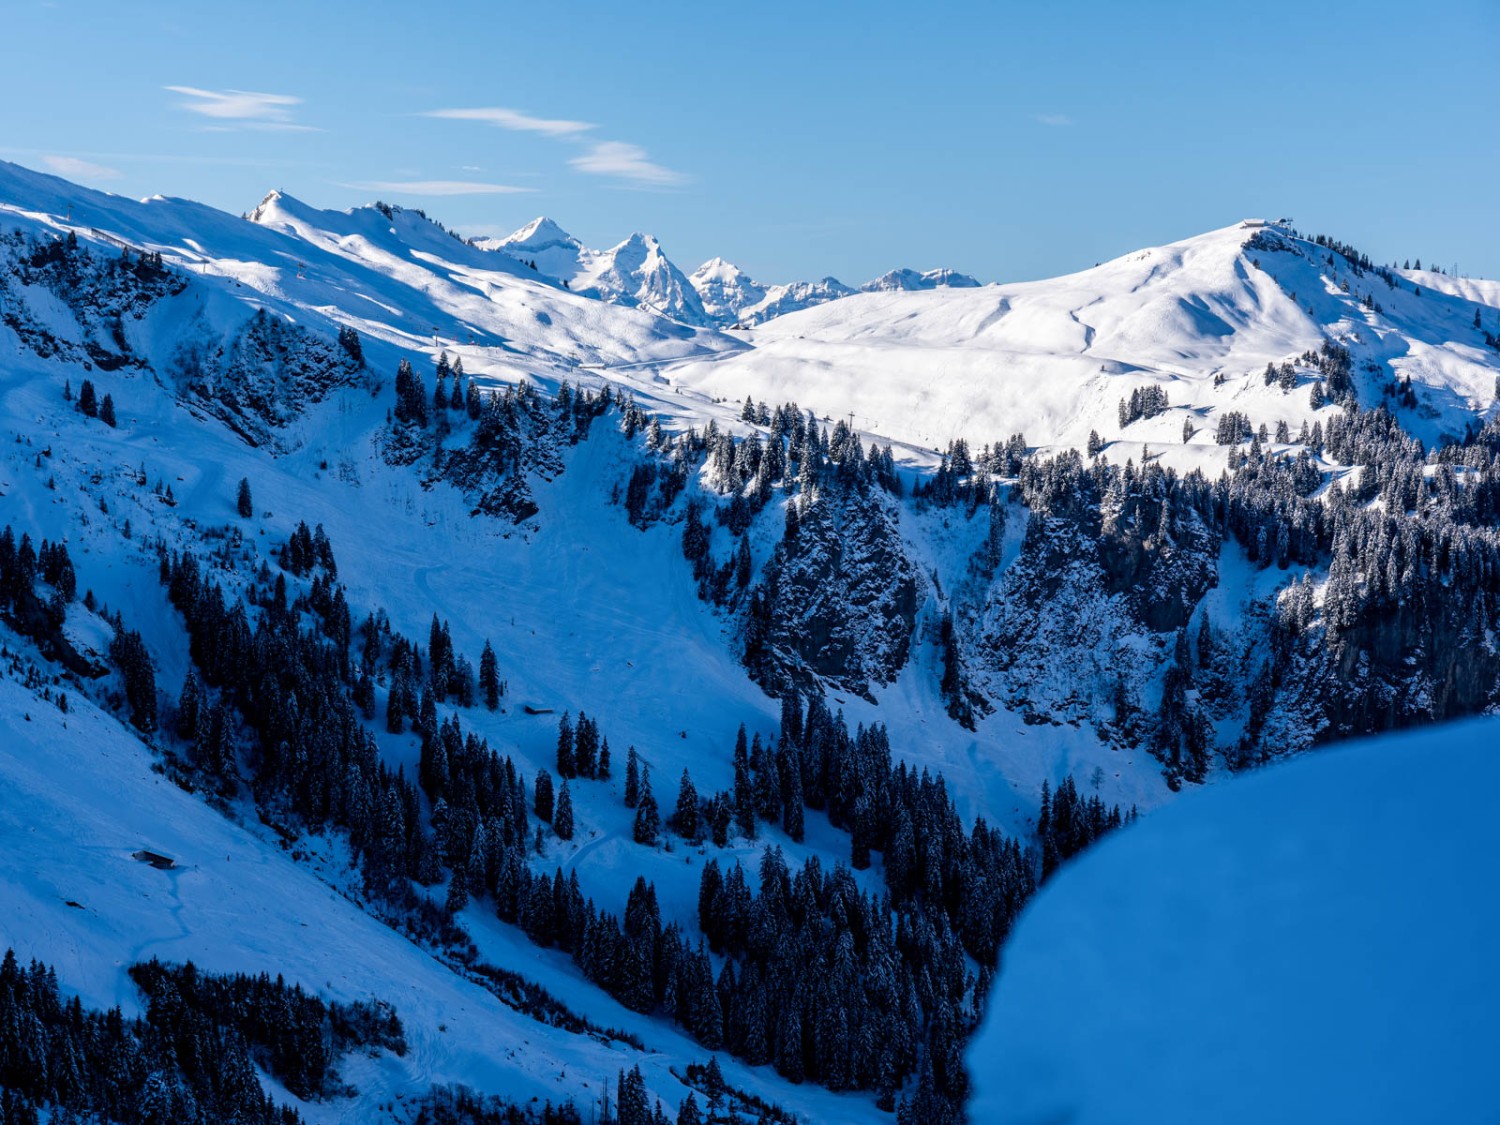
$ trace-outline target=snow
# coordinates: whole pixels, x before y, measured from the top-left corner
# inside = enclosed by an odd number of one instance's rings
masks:
[[[897,268],[859,287],[862,292],[909,291],[920,291],[941,288],[977,288],[981,284],[972,277],[947,268],[941,268],[921,272],[908,268]]]
[[[751,278],[736,266],[717,256],[704,263],[690,275],[689,280],[702,300],[705,311],[718,325],[730,325],[741,321],[743,311],[764,301],[769,288]]]
[[[971,1119],[993,1125],[1051,1122],[1193,1122],[1490,1120],[1494,1113],[1493,1062],[1500,1040],[1493,1016],[1500,994],[1493,939],[1500,912],[1491,889],[1496,838],[1491,820],[1454,804],[1453,778],[1462,778],[1465,792],[1487,794],[1500,784],[1496,720],[1486,719],[1329,750],[1195,793],[1108,839],[1062,871],[1032,902],[1008,942],[986,1021],[968,1056],[976,1090]]]
[[[355,617],[384,607],[397,630],[422,642],[436,612],[470,661],[493,640],[513,701],[593,715],[612,744],[615,781],[575,783],[576,839],[549,842],[537,869],[570,868],[602,908],[618,912],[637,871],[656,882],[664,913],[694,931],[700,853],[635,846],[620,791],[627,746],[636,745],[667,808],[686,767],[703,795],[728,786],[735,729],[773,733],[780,708],[745,676],[734,625],[698,600],[676,525],[634,529],[610,497],[636,456],[619,435],[600,432],[567,452],[566,472],[532,486],[542,514],[521,528],[473,517],[463,495],[386,465],[374,452],[397,359],[450,352],[486,389],[527,379],[550,389],[563,379],[625,389],[673,431],[714,422],[737,433],[744,395],[857,417],[860,430],[896,441],[905,468],[932,466],[931,446],[962,435],[977,445],[1023,429],[1034,444],[1080,444],[1092,427],[1114,440],[1106,455],[1213,469],[1224,454],[1203,435],[1180,444],[1186,410],[1206,429],[1220,408],[1301,424],[1308,394],[1264,388],[1258,370],[1317,344],[1325,331],[1361,334],[1363,353],[1411,374],[1424,393],[1448,392],[1435,418],[1403,419],[1432,431],[1493,393],[1495,356],[1474,345],[1472,289],[1378,294],[1389,313],[1354,325],[1359,308],[1306,257],[1264,254],[1262,270],[1246,263],[1242,230],[1223,230],[1047,283],[850,296],[837,281],[766,288],[761,308],[840,298],[742,334],[685,326],[628,287],[650,276],[687,289],[654,239],[638,235],[600,256],[543,218],[511,237],[535,250],[536,272],[502,247],[460,241],[412,210],[322,211],[275,191],[246,220],[183,200],[124,200],[0,162],[0,229],[76,235],[100,254],[141,246],[192,275],[188,289],[124,325],[133,348],[163,374],[185,337],[211,346],[260,308],[327,336],[344,324],[359,329],[370,369],[366,385],[340,386],[277,434],[281,450],[257,449],[180,403],[151,372],[90,373],[120,406],[119,430],[83,420],[60,397],[65,377],[77,388],[84,371],[39,359],[0,325],[0,520],[69,544],[80,582],[147,635],[163,692],[175,694],[188,668],[182,633],[157,581],[153,537],[202,550],[201,530],[233,520],[234,482],[250,477],[260,512],[248,543],[261,559],[302,520],[328,529]],[[380,995],[397,1003],[416,1048],[408,1060],[359,1064],[360,1100],[327,1112],[360,1121],[382,1095],[452,1078],[487,1090],[557,1096],[561,1069],[608,1076],[638,1055],[553,1033],[497,1004],[339,896],[336,864],[314,871],[152,774],[148,750],[81,700],[66,722],[8,681],[0,684],[0,784],[18,798],[0,809],[0,937],[57,964],[64,984],[100,1004],[131,998],[123,967],[137,954],[193,957],[213,967],[280,971],[329,996]],[[944,712],[932,626],[946,606],[983,595],[962,583],[985,522],[902,506],[901,536],[925,576],[913,655],[894,683],[874,689],[875,702],[835,695],[849,723],[886,722],[898,758],[943,772],[963,814],[1023,834],[1033,821],[1041,781],[1101,774],[1100,797],[1146,810],[1168,798],[1156,761],[1142,750],[1111,750],[1086,726],[1027,725],[1003,707],[964,732]],[[705,1055],[668,1023],[631,1014],[583,983],[566,957],[538,950],[476,905],[464,918],[486,958],[513,965],[601,1023],[629,1028],[649,1044],[648,1082],[671,1106],[683,1095],[665,1068]],[[553,764],[557,716],[527,716],[517,707],[463,718],[528,774]],[[720,1060],[730,1080],[819,1122],[875,1120],[870,1097],[832,1095]],[[1254,569],[1226,550],[1210,612],[1222,626],[1287,575]],[[847,859],[848,839],[811,813],[802,846],[768,830],[790,861]],[[611,274],[622,295],[606,301],[562,287],[546,256],[554,251]],[[1174,408],[1116,434],[1115,404],[1133,385],[1165,382]],[[120,849],[153,844],[200,865],[171,878],[120,859]],[[27,289],[23,306],[62,338],[78,331],[72,312],[43,290]],[[751,532],[759,565],[783,517],[772,503]],[[138,468],[173,485],[178,506],[169,509],[133,482]],[[1007,527],[1001,570],[1016,559],[1026,521],[1018,507]],[[414,740],[380,733],[390,763],[414,763]],[[97,618],[76,615],[70,626],[97,649],[107,633]],[[757,285],[719,260],[698,273]],[[756,849],[741,842],[719,858],[755,863]],[[209,866],[223,844],[234,876]],[[877,891],[879,866],[856,877]]]
[[[696,289],[686,276],[666,257],[655,237],[636,232],[609,250],[591,250],[549,218],[540,217],[504,238],[478,240],[473,244],[485,250],[498,251],[520,262],[533,263],[538,274],[564,284],[573,292],[630,307],[639,306],[689,324],[704,326],[712,322]]]
[[[515,930],[472,908],[466,916],[485,957],[538,980],[577,1012],[642,1035],[653,1048],[647,1052],[553,1029],[515,1012],[367,914],[274,842],[230,822],[153,771],[148,750],[114,720],[73,694],[67,715],[0,676],[0,775],[8,798],[0,807],[0,945],[54,965],[65,990],[92,1006],[141,1010],[127,967],[143,959],[190,960],[211,971],[280,973],[327,998],[347,1001],[375,996],[395,1004],[411,1048],[404,1058],[350,1056],[342,1070],[361,1096],[298,1106],[312,1122],[369,1122],[377,1103],[453,1081],[520,1100],[596,1096],[619,1068],[640,1064],[652,1093],[674,1107],[687,1093],[668,1068],[708,1055],[676,1028],[630,1013],[586,983],[564,955],[536,950]],[[805,1087],[795,1106],[812,1120],[875,1121],[871,1103]],[[749,1069],[724,1056],[719,1059],[729,1082],[788,1104],[787,1090],[767,1068]],[[142,848],[172,857],[178,866],[162,872],[131,858]]]
[[[0,224],[48,234],[69,221],[28,202],[33,197],[196,268],[188,288],[125,326],[134,347],[162,371],[185,330],[213,339],[262,306],[329,332],[359,306],[366,355],[387,390],[343,386],[278,433],[283,452],[255,448],[178,401],[151,373],[85,371],[38,358],[0,325],[0,413],[7,439],[0,457],[0,522],[67,544],[85,589],[145,634],[163,693],[175,696],[189,665],[180,623],[159,585],[152,539],[205,549],[201,531],[234,520],[235,481],[251,478],[258,514],[246,544],[262,560],[302,519],[328,529],[355,614],[382,607],[406,636],[423,639],[434,611],[452,622],[454,640],[471,661],[491,637],[511,691],[506,712],[467,711],[463,720],[526,771],[553,767],[557,716],[525,716],[520,700],[596,716],[612,745],[615,781],[575,784],[576,840],[550,842],[536,869],[576,868],[587,895],[618,914],[637,872],[656,882],[665,915],[695,929],[701,853],[636,846],[621,795],[626,747],[637,745],[667,808],[685,766],[705,793],[731,784],[730,753],[738,724],[771,734],[778,707],[744,676],[729,626],[698,600],[675,526],[635,530],[609,494],[631,467],[623,437],[603,431],[571,452],[567,472],[534,488],[544,514],[526,529],[472,517],[466,499],[445,485],[429,492],[409,469],[392,469],[375,454],[371,438],[384,424],[395,357],[417,350],[393,321],[469,300],[457,276],[482,277],[494,292],[466,309],[481,327],[538,350],[523,363],[511,349],[464,342],[453,348],[486,387],[530,376],[547,385],[578,371],[548,349],[583,340],[593,353],[635,361],[651,350],[739,345],[488,267],[492,253],[466,247],[411,212],[317,213],[280,192],[261,207],[261,222],[95,195],[0,165],[16,194]],[[539,950],[477,905],[465,917],[484,958],[514,967],[599,1023],[629,1028],[649,1045],[648,1054],[551,1031],[505,1007],[342,897],[348,877],[334,847],[321,865],[302,864],[151,772],[151,751],[76,694],[66,720],[14,682],[0,682],[0,785],[15,798],[0,809],[0,940],[57,965],[63,985],[99,1005],[134,1001],[124,969],[138,956],[190,957],[211,968],[279,972],[330,998],[377,994],[397,1004],[414,1048],[407,1060],[351,1061],[346,1075],[361,1097],[308,1110],[312,1120],[369,1120],[390,1096],[450,1080],[514,1097],[560,1097],[640,1062],[652,1092],[673,1108],[686,1093],[668,1070],[708,1056],[671,1023],[630,1013],[589,985],[568,958]],[[729,1081],[814,1121],[877,1121],[872,1097],[789,1086],[771,1071],[720,1058]],[[774,831],[717,855],[753,866],[766,842],[782,844],[793,867],[816,854],[826,866],[847,857],[848,839],[811,814],[806,844],[795,845]],[[122,420],[118,430],[84,419],[62,399],[63,380],[91,376],[114,394]],[[642,404],[674,408],[684,424],[737,413],[695,397],[663,394],[643,379]],[[23,306],[61,336],[78,330],[71,309],[35,288]],[[185,871],[168,877],[127,859],[142,845],[183,859]],[[75,605],[69,631],[98,651],[109,629]],[[415,763],[416,740],[379,733],[381,749],[393,765]],[[135,483],[137,471],[173,486],[175,508]],[[865,890],[879,890],[879,866],[857,876]],[[556,315],[532,328],[531,309]]]
[[[753,348],[709,362],[689,360],[668,367],[673,384],[707,394],[778,402],[791,398],[823,415],[855,415],[859,428],[932,449],[960,436],[976,444],[1023,432],[1032,446],[1084,446],[1092,429],[1108,441],[1148,444],[1153,451],[1182,448],[1185,419],[1199,431],[1185,461],[1218,471],[1224,456],[1211,437],[1218,415],[1234,409],[1272,427],[1285,420],[1294,431],[1319,417],[1309,405],[1310,373],[1289,393],[1263,383],[1265,365],[1294,359],[1329,336],[1350,345],[1362,403],[1373,407],[1383,386],[1409,375],[1423,403],[1401,413],[1403,424],[1427,441],[1454,432],[1492,405],[1500,358],[1473,329],[1474,301],[1468,296],[1390,289],[1372,273],[1355,278],[1340,257],[1329,267],[1326,252],[1275,227],[1264,228],[1294,249],[1280,252],[1247,251],[1248,231],[1238,224],[1164,246],[1134,253],[1079,273],[1043,281],[957,289],[865,293],[776,318],[743,335]],[[1116,407],[1134,388],[1153,385],[1166,389],[1171,409],[1120,429]],[[1371,293],[1385,311],[1374,312],[1359,303]]]
[[[578,364],[632,365],[743,347],[741,342],[639,309],[615,307],[563,289],[509,257],[463,243],[413,211],[393,210],[393,219],[371,206],[344,212],[315,210],[283,192],[273,192],[253,211],[252,222],[186,200],[158,199],[138,202],[88,189],[0,161],[0,226],[60,235],[70,230],[105,254],[117,254],[120,244],[162,252],[165,261],[195,275],[213,305],[210,318],[216,326],[245,315],[245,306],[263,306],[331,336],[338,324],[358,329],[371,367],[388,380],[400,355],[466,349],[466,367],[486,367],[506,381],[576,379]]]

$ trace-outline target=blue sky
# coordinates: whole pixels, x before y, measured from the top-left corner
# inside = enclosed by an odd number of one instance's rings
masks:
[[[1424,4],[960,3],[760,4],[412,2],[234,4],[10,0],[0,50],[0,156],[127,195],[186,195],[238,213],[275,186],[318,206],[349,207],[379,197],[420,208],[465,233],[501,234],[545,212],[591,245],[609,246],[634,230],[652,231],[685,270],[718,253],[768,282],[833,274],[854,283],[898,265],[955,267],[990,281],[1046,276],[1254,215],[1292,215],[1303,230],[1331,232],[1380,260],[1414,257],[1500,278],[1500,154],[1494,118],[1500,99],[1500,2]]]

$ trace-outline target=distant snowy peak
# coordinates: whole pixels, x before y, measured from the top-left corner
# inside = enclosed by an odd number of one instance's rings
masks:
[[[503,238],[473,239],[473,245],[482,250],[498,252],[526,266],[533,268],[544,277],[575,290],[580,290],[579,279],[588,273],[596,254],[549,217],[540,216]]]
[[[769,285],[756,281],[737,266],[716,256],[698,268],[689,279],[700,298],[709,320],[721,327],[751,327],[787,313],[798,311],[853,294],[857,291],[830,276],[815,282],[801,281],[777,285]]]
[[[754,326],[786,314],[800,311],[855,294],[855,290],[832,277],[827,277],[815,282],[802,281],[768,287],[766,295],[760,303],[743,311],[738,321],[745,326]]]
[[[586,293],[595,291],[603,298],[641,306],[688,324],[705,327],[711,323],[700,296],[686,275],[666,257],[657,239],[649,234],[633,233],[629,238],[607,251],[595,255],[589,286],[581,290]]]
[[[260,202],[247,216],[250,221],[264,225],[266,219],[278,206],[283,194],[277,189],[271,189]]]
[[[501,249],[513,252],[538,252],[553,249],[569,247],[582,250],[582,243],[547,216],[539,216],[516,231],[501,239],[478,240],[475,244],[487,249]]]
[[[605,251],[592,250],[548,217],[540,216],[504,238],[475,240],[473,244],[479,249],[503,253],[580,294],[623,305],[643,308],[693,326],[708,326],[716,322],[705,313],[700,296],[688,278],[666,257],[656,237],[636,232],[617,245]]]
[[[920,272],[907,268],[900,268],[888,272],[860,287],[863,292],[921,291],[941,288],[978,288],[981,283],[975,278],[947,268],[941,268]]]
[[[753,279],[737,266],[717,256],[704,263],[688,278],[698,294],[707,315],[717,324],[730,325],[741,321],[743,312],[765,300],[770,288]]]
[[[861,292],[924,291],[941,288],[976,288],[981,284],[972,277],[944,268],[920,272],[904,268],[891,271],[855,289],[830,276],[817,281],[800,281],[778,285],[768,285],[754,280],[733,264],[717,257],[703,264],[690,278],[711,320],[721,326],[751,327],[790,313],[800,311]]]
[[[613,303],[641,307],[694,326],[747,327],[859,292],[922,291],[943,288],[974,288],[981,284],[973,278],[946,268],[922,272],[897,268],[855,290],[834,278],[772,285],[755,280],[738,266],[720,257],[711,258],[687,276],[667,257],[654,235],[636,233],[609,250],[592,250],[550,218],[541,215],[505,237],[472,240],[476,248],[504,253],[574,291]]]

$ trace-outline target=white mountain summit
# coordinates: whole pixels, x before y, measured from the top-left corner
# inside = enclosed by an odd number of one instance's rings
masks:
[[[591,249],[549,217],[540,216],[505,237],[471,240],[479,249],[502,252],[573,291],[617,304],[644,308],[692,326],[747,327],[860,292],[921,291],[943,288],[973,288],[981,284],[972,277],[944,268],[920,272],[905,268],[890,271],[856,289],[832,277],[781,284],[762,283],[721,257],[713,257],[687,276],[668,258],[655,236],[638,232],[608,250]]]

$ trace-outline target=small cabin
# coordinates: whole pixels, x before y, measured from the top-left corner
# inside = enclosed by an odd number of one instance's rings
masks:
[[[133,858],[140,862],[145,863],[159,870],[170,870],[176,866],[175,859],[150,850],[142,849],[133,853]]]

